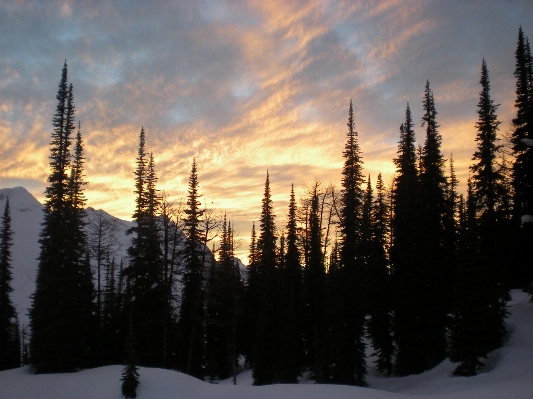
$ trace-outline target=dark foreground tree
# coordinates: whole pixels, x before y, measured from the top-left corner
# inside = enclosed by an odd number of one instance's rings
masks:
[[[32,331],[30,346],[31,361],[37,372],[69,372],[88,365],[93,323],[93,292],[91,271],[85,252],[85,236],[81,219],[83,215],[82,171],[81,140],[78,140],[73,164],[70,151],[71,137],[74,130],[74,107],[72,86],[67,83],[67,66],[65,62],[57,96],[58,103],[53,120],[53,128],[51,147],[49,184],[45,191],[44,220],[41,233],[39,262],[36,281],[36,289],[33,295],[30,316]]]
[[[184,266],[183,287],[179,319],[177,325],[181,350],[178,354],[178,369],[203,380],[204,374],[203,361],[204,323],[204,293],[203,286],[204,266],[202,262],[204,250],[202,236],[201,222],[204,211],[200,208],[200,195],[198,191],[199,185],[195,160],[193,160],[189,183],[185,222],[185,232],[187,240],[184,252]]]
[[[485,335],[491,338],[491,351],[501,346],[506,333],[505,318],[507,314],[506,305],[509,295],[505,277],[506,251],[501,244],[505,238],[507,223],[505,205],[508,194],[504,181],[504,177],[496,161],[499,147],[497,133],[499,123],[496,113],[497,108],[490,96],[490,84],[487,66],[483,59],[481,77],[482,89],[478,106],[479,120],[476,124],[478,132],[476,137],[477,149],[473,157],[475,163],[471,166],[473,190],[473,197],[476,202],[476,208],[479,245],[479,256],[486,268],[484,272],[488,277],[487,283],[490,288],[490,296],[487,300],[491,310],[491,316],[487,321]]]
[[[424,335],[426,330],[427,315],[424,310],[422,291],[423,286],[426,282],[419,262],[421,247],[418,233],[419,225],[419,214],[418,200],[419,186],[416,151],[415,146],[415,133],[413,129],[412,117],[409,105],[407,105],[405,120],[400,127],[400,141],[398,147],[397,157],[394,161],[397,169],[394,187],[392,193],[393,206],[392,235],[390,257],[392,268],[392,280],[394,287],[394,312],[393,329],[397,350],[395,364],[395,374],[404,375],[420,373],[428,368],[426,353],[427,336]]]
[[[233,254],[233,234],[231,224],[227,222],[225,214],[223,223],[218,262],[212,262],[207,280],[205,329],[206,355],[206,373],[212,382],[215,378],[227,379],[234,373],[237,361],[238,331],[238,319],[240,315],[240,303],[242,291],[242,286],[240,278],[240,271]]]
[[[461,211],[460,236],[457,261],[454,279],[454,309],[451,327],[449,355],[452,362],[459,363],[454,371],[454,375],[469,376],[474,376],[483,365],[482,361],[493,348],[491,334],[486,332],[491,324],[491,289],[486,268],[485,259],[479,255],[478,226],[476,216],[477,212],[472,183],[469,178],[468,185],[468,192],[465,211]]]
[[[18,342],[18,324],[15,323],[16,317],[16,312],[11,300],[10,294],[13,290],[11,286],[12,277],[11,268],[11,250],[13,233],[11,229],[11,220],[9,198],[6,198],[5,207],[0,226],[0,370],[5,370],[17,367],[21,365],[20,352],[20,342]]]
[[[122,393],[126,399],[134,399],[137,395],[136,390],[139,384],[139,375],[137,365],[137,350],[135,330],[133,324],[133,319],[132,314],[130,311],[128,331],[126,342],[126,352],[127,356],[126,363],[121,375],[122,386],[121,387]]]
[[[279,271],[277,267],[276,239],[273,206],[271,196],[268,172],[267,174],[264,195],[262,202],[262,209],[260,223],[260,233],[257,244],[258,254],[258,269],[259,275],[262,280],[262,288],[257,331],[255,335],[253,374],[254,385],[262,385],[280,382],[280,352],[281,344],[280,340],[281,334],[280,328],[282,319],[279,311],[280,307]]]
[[[286,250],[282,264],[282,287],[283,295],[282,302],[283,326],[282,330],[281,369],[281,380],[286,383],[295,383],[300,372],[303,357],[302,348],[302,310],[303,312],[301,297],[302,281],[301,258],[298,243],[296,213],[296,203],[294,191],[294,187],[292,184],[289,205],[288,221],[286,228],[287,233],[285,242]]]
[[[340,249],[340,268],[330,271],[331,276],[328,277],[330,288],[334,287],[326,312],[326,318],[329,353],[327,382],[366,386],[366,375],[365,344],[363,340],[365,319],[364,292],[364,265],[361,255],[361,227],[363,200],[364,194],[362,186],[363,182],[361,150],[357,138],[358,134],[355,127],[352,102],[350,101],[347,138],[343,154],[344,158],[341,198],[340,221],[341,238]]]
[[[515,232],[515,243],[516,269],[513,270],[511,284],[515,287],[531,289],[531,285],[533,278],[533,269],[529,252],[524,250],[533,240],[533,192],[533,60],[529,43],[520,26],[516,55],[516,67],[515,71],[516,83],[516,97],[515,106],[517,111],[516,116],[513,120],[513,131],[511,140],[514,159],[512,167],[513,205],[513,225]]]
[[[316,183],[311,193],[309,209],[306,213],[308,213],[306,249],[307,255],[303,278],[304,322],[305,349],[307,360],[307,365],[312,373],[313,378],[319,383],[324,383],[324,370],[326,361],[324,351],[324,333],[323,328],[325,305],[325,289],[326,277],[325,268],[322,250],[322,238],[319,202],[318,183]]]
[[[142,127],[140,134],[135,180],[136,208],[133,218],[136,225],[129,231],[134,233],[131,244],[128,250],[129,264],[122,273],[128,278],[127,304],[132,310],[133,321],[137,328],[137,341],[139,345],[139,364],[150,366],[164,367],[166,363],[164,356],[163,327],[165,318],[163,313],[166,309],[164,287],[162,272],[162,258],[157,215],[159,203],[159,198],[156,188],[157,178],[155,172],[155,165],[152,153],[148,156],[145,152],[145,133]]]
[[[445,196],[446,180],[444,172],[444,161],[441,151],[442,137],[438,131],[439,126],[436,120],[437,113],[434,100],[433,92],[430,87],[429,81],[426,81],[423,103],[424,114],[421,125],[426,127],[426,135],[420,159],[419,184],[419,195],[417,199],[419,203],[420,222],[418,226],[418,235],[420,239],[418,253],[419,274],[423,276],[423,281],[418,288],[421,292],[422,298],[419,305],[424,313],[424,333],[425,341],[420,343],[424,348],[426,361],[425,369],[433,368],[446,357],[446,331],[447,315],[451,308],[451,293],[452,287],[451,258],[445,250],[446,237],[444,227],[444,222],[446,214],[446,200]]]
[[[368,309],[367,332],[371,340],[377,358],[376,362],[378,372],[390,375],[393,370],[392,362],[394,350],[392,331],[391,277],[389,271],[389,264],[386,251],[388,226],[388,207],[386,203],[386,194],[381,175],[379,173],[376,188],[377,194],[371,209],[371,231],[366,272],[367,276],[367,295]]]

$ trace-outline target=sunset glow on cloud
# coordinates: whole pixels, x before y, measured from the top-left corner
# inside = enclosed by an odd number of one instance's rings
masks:
[[[423,142],[424,129],[420,125],[424,84],[428,78],[434,91],[445,158],[452,154],[463,191],[474,150],[481,64],[484,57],[489,69],[494,102],[502,104],[498,110],[502,134],[508,129],[514,113],[514,56],[519,25],[527,35],[533,35],[533,3],[529,0],[504,2],[492,1],[221,1],[204,1],[53,2],[26,1],[0,4],[0,154],[0,187],[24,186],[42,202],[48,171],[49,144],[57,87],[65,58],[85,144],[88,205],[129,220],[134,210],[133,173],[140,129],[145,127],[148,151],[154,152],[160,188],[174,201],[185,198],[193,156],[197,160],[201,194],[207,205],[227,214],[242,237],[241,256],[247,251],[252,222],[259,218],[265,178],[268,168],[279,227],[285,222],[291,182],[301,196],[303,184],[312,185],[315,179],[340,186],[349,102],[352,98],[366,175],[370,174],[374,183],[380,171],[389,185],[394,169],[393,160],[407,101],[412,108],[418,142]]]

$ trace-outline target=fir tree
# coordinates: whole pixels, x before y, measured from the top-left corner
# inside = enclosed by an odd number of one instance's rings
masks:
[[[381,174],[378,174],[376,187],[377,195],[371,206],[371,217],[369,251],[366,269],[367,279],[367,296],[368,310],[367,331],[374,349],[374,353],[377,357],[376,363],[378,372],[390,375],[393,370],[392,360],[394,351],[394,347],[392,334],[391,303],[391,285],[387,252],[388,214],[388,207],[386,203],[386,194]],[[366,202],[370,202],[372,195],[369,176]]]
[[[454,375],[469,376],[474,376],[483,365],[481,358],[486,358],[487,354],[494,349],[493,335],[488,329],[492,323],[493,293],[490,292],[492,288],[489,282],[485,261],[479,254],[478,228],[476,203],[472,181],[469,179],[466,206],[461,200],[460,223],[459,228],[460,234],[457,263],[454,278],[454,304],[453,321],[451,325],[449,357],[452,362],[459,363],[454,371]]]
[[[133,321],[137,327],[137,339],[139,346],[139,363],[148,366],[164,367],[166,363],[164,357],[163,324],[166,319],[163,312],[168,309],[164,306],[165,300],[164,285],[162,275],[162,258],[157,214],[159,202],[156,186],[155,162],[152,154],[147,156],[145,150],[145,133],[142,127],[140,134],[137,162],[135,190],[136,197],[136,209],[133,216],[136,225],[129,231],[134,234],[130,247],[128,248],[129,266],[122,271],[128,280],[127,300],[132,312]]]
[[[419,189],[419,195],[417,199],[419,203],[420,223],[418,227],[418,235],[420,239],[420,247],[417,251],[418,255],[419,273],[424,277],[418,289],[422,291],[422,296],[420,304],[424,312],[424,334],[426,341],[419,344],[424,346],[427,369],[432,368],[445,358],[446,352],[446,324],[448,311],[451,310],[451,302],[452,279],[450,258],[445,250],[445,240],[444,221],[446,214],[446,200],[445,196],[446,180],[444,172],[444,160],[440,149],[442,140],[436,118],[437,113],[432,90],[428,80],[425,87],[423,103],[424,114],[421,125],[426,127],[426,135],[420,158]]]
[[[366,378],[365,345],[363,341],[365,316],[363,286],[364,288],[364,266],[361,255],[361,220],[364,197],[362,186],[363,181],[361,152],[357,138],[358,134],[355,129],[352,101],[350,101],[348,120],[348,127],[347,140],[343,154],[344,158],[341,199],[340,220],[341,241],[340,246],[340,269],[332,275],[333,285],[338,288],[334,294],[333,303],[328,306],[328,311],[333,313],[327,317],[331,322],[329,337],[332,346],[329,351],[331,354],[328,381],[334,383],[361,385],[366,385]]]
[[[390,253],[390,257],[392,268],[392,279],[394,286],[394,310],[393,329],[397,349],[395,365],[395,374],[402,375],[420,373],[428,368],[426,357],[426,347],[427,337],[425,333],[427,317],[424,311],[423,296],[421,296],[422,284],[426,284],[426,277],[421,275],[422,270],[419,263],[420,255],[420,242],[418,234],[419,222],[419,212],[418,201],[419,185],[415,144],[415,135],[410,107],[407,105],[405,121],[400,128],[400,141],[398,147],[397,157],[394,161],[397,171],[392,196],[394,214],[391,222],[392,228],[392,243]]]
[[[206,371],[212,381],[217,377],[221,379],[226,379],[232,375],[237,361],[237,338],[238,318],[240,314],[240,299],[242,289],[239,270],[236,265],[233,250],[233,234],[231,224],[226,221],[226,215],[224,215],[221,244],[220,245],[218,262],[213,262],[209,270],[206,297]]]
[[[30,312],[32,335],[30,346],[31,360],[37,372],[54,372],[71,371],[88,364],[93,322],[92,296],[93,292],[91,271],[85,255],[86,239],[83,230],[84,203],[81,178],[83,161],[81,137],[77,140],[73,163],[70,154],[71,136],[74,129],[74,116],[73,87],[67,83],[67,66],[65,62],[63,69],[57,96],[58,103],[53,120],[53,128],[51,147],[49,184],[45,191],[44,218],[40,242],[41,249],[37,274],[36,287]],[[71,174],[70,179],[67,173],[70,168]]]
[[[514,74],[516,78],[516,96],[515,106],[517,110],[516,116],[513,120],[512,146],[513,154],[515,158],[513,165],[512,176],[514,192],[514,216],[518,224],[522,215],[533,215],[533,175],[531,171],[533,168],[533,152],[528,140],[533,140],[533,61],[529,42],[525,36],[520,26],[516,55],[516,68]]]
[[[198,181],[196,161],[193,160],[189,181],[187,204],[185,211],[185,232],[187,240],[184,252],[185,259],[184,264],[183,289],[178,324],[178,330],[182,349],[178,360],[179,364],[178,369],[191,375],[202,379],[204,374],[203,363],[203,322],[204,314],[203,310],[204,294],[203,290],[204,268],[202,261],[203,250],[202,231],[200,225],[204,211],[200,207],[200,195],[198,191],[199,182]]]
[[[262,282],[259,272],[259,260],[257,250],[257,236],[254,222],[252,226],[251,237],[251,242],[249,248],[249,264],[247,270],[247,278],[244,293],[242,325],[243,335],[242,349],[248,366],[253,367],[254,361],[254,345],[255,335],[257,332],[259,316],[259,311],[261,302]]]
[[[459,182],[457,178],[454,165],[453,154],[451,154],[449,161],[450,174],[447,178],[445,192],[445,213],[443,222],[444,236],[444,245],[447,256],[453,268],[456,256],[457,251],[458,229],[458,221],[457,219],[460,200],[457,191],[457,189]],[[453,269],[451,269],[451,274],[453,277]]]
[[[277,258],[275,226],[275,217],[271,197],[269,176],[267,171],[260,223],[260,234],[257,242],[258,262],[258,271],[262,281],[262,288],[257,331],[255,335],[253,374],[254,385],[262,385],[280,382],[280,337],[281,319],[279,311],[280,305],[279,276],[276,262]]]
[[[303,277],[303,291],[305,311],[305,328],[307,363],[317,383],[324,383],[324,370],[325,364],[324,353],[323,322],[324,316],[325,282],[326,276],[322,248],[322,239],[319,210],[319,195],[317,191],[318,184],[315,184],[310,200],[310,206],[308,220],[308,254]]]
[[[20,366],[20,350],[17,350],[20,344],[17,339],[18,331],[18,323],[15,323],[16,317],[16,311],[11,300],[10,294],[13,290],[11,286],[12,277],[11,266],[11,247],[13,243],[13,233],[11,229],[11,220],[9,198],[6,198],[6,201],[0,227],[0,370],[5,370]]]
[[[302,320],[301,315],[303,311],[301,297],[302,281],[301,257],[298,243],[296,213],[296,203],[294,191],[294,185],[291,185],[291,191],[289,204],[288,221],[286,227],[287,234],[286,241],[286,251],[284,255],[282,271],[282,283],[283,297],[282,304],[283,318],[281,360],[281,366],[280,377],[283,382],[288,383],[295,383],[300,372],[303,354],[302,351]]]
[[[137,347],[135,330],[133,324],[133,318],[130,310],[128,331],[126,343],[126,349],[127,355],[126,364],[121,375],[122,386],[121,388],[123,396],[128,399],[133,399],[137,397],[136,390],[139,384],[139,374],[137,366]]]
[[[514,74],[516,78],[516,94],[515,107],[517,111],[516,116],[512,121],[514,129],[511,140],[514,159],[511,177],[513,192],[513,221],[515,232],[515,241],[514,245],[517,267],[512,273],[514,277],[512,282],[515,287],[526,288],[531,288],[531,283],[533,279],[533,271],[530,258],[524,249],[533,241],[533,223],[527,222],[523,223],[522,217],[526,215],[533,215],[533,156],[533,146],[531,142],[533,138],[533,60],[529,43],[520,26],[516,53],[516,68]]]
[[[476,202],[479,244],[479,254],[487,268],[488,283],[492,297],[487,299],[492,309],[492,315],[491,320],[486,327],[486,335],[491,337],[493,350],[501,346],[506,330],[504,319],[507,313],[505,305],[509,295],[504,279],[505,252],[500,244],[504,237],[502,233],[506,224],[505,216],[501,210],[501,205],[505,203],[505,198],[508,194],[504,184],[504,177],[496,164],[497,152],[500,147],[497,136],[497,132],[499,124],[496,113],[497,108],[490,96],[490,84],[488,72],[485,60],[483,60],[480,82],[482,86],[478,108],[479,121],[475,124],[478,131],[476,138],[477,149],[473,157],[474,163],[470,168],[472,172],[473,197]]]

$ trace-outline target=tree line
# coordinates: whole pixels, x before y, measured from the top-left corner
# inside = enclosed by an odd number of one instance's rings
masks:
[[[424,85],[422,126],[425,131],[423,145],[416,146],[414,124],[409,103],[400,127],[393,183],[387,188],[380,174],[375,180],[363,175],[363,158],[350,100],[341,189],[315,182],[298,202],[292,186],[286,225],[277,227],[267,171],[259,225],[252,227],[249,265],[243,274],[235,255],[234,229],[230,220],[217,218],[201,204],[196,160],[192,163],[186,202],[179,208],[158,190],[154,154],[147,154],[145,128],[140,131],[135,173],[135,208],[127,259],[115,260],[108,246],[102,244],[106,230],[88,236],[84,191],[84,156],[80,122],[76,126],[72,84],[68,84],[66,62],[63,68],[57,96],[58,103],[53,121],[50,162],[35,293],[32,297],[29,361],[38,373],[75,371],[80,368],[127,362],[123,375],[126,396],[133,397],[138,381],[137,365],[170,368],[207,380],[234,378],[242,365],[252,368],[254,384],[295,383],[304,372],[318,383],[367,385],[366,337],[370,341],[377,370],[387,375],[410,375],[429,370],[448,357],[456,365],[454,375],[475,376],[488,353],[502,345],[506,332],[507,303],[510,288],[531,289],[533,271],[526,251],[533,235],[533,62],[529,42],[520,27],[516,55],[516,114],[508,148],[512,157],[505,158],[498,132],[497,104],[491,98],[488,65],[482,61],[476,143],[466,196],[457,192],[458,183],[452,158],[444,159],[434,96],[429,81]],[[20,365],[20,333],[10,298],[10,251],[11,239],[9,205],[7,201],[0,233],[0,298],[2,369]],[[220,234],[220,246],[212,251],[207,247],[214,234]],[[97,249],[96,270],[91,270],[91,245]]]

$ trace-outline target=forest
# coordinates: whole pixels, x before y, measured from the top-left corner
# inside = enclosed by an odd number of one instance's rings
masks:
[[[454,375],[475,376],[489,353],[502,346],[507,333],[506,318],[510,289],[519,288],[531,293],[533,276],[530,248],[533,238],[533,58],[528,40],[520,27],[515,55],[516,109],[511,137],[499,135],[498,105],[491,97],[489,71],[484,59],[481,64],[476,143],[466,193],[460,194],[452,156],[445,160],[433,92],[428,80],[422,96],[424,140],[417,148],[410,104],[400,125],[393,183],[388,188],[380,177],[363,176],[363,156],[358,140],[352,100],[349,104],[341,189],[316,181],[299,201],[291,190],[286,225],[276,225],[268,171],[265,182],[259,225],[252,225],[249,264],[244,269],[234,255],[235,241],[232,223],[202,206],[197,162],[192,162],[185,203],[173,204],[157,188],[156,155],[147,152],[145,127],[141,127],[134,176],[135,209],[127,258],[115,260],[110,249],[111,225],[87,223],[82,125],[76,121],[73,86],[68,80],[67,62],[63,66],[52,123],[49,165],[36,285],[30,310],[30,331],[21,331],[10,296],[12,231],[9,199],[0,221],[0,371],[31,364],[36,373],[70,372],[104,365],[123,364],[123,395],[134,398],[138,382],[138,365],[177,370],[203,380],[216,381],[233,377],[244,367],[252,369],[254,384],[295,383],[304,372],[317,383],[367,386],[367,345],[373,349],[377,370],[385,375],[405,376],[430,370],[448,357],[456,366]],[[220,235],[220,245],[209,249],[213,235]]]

